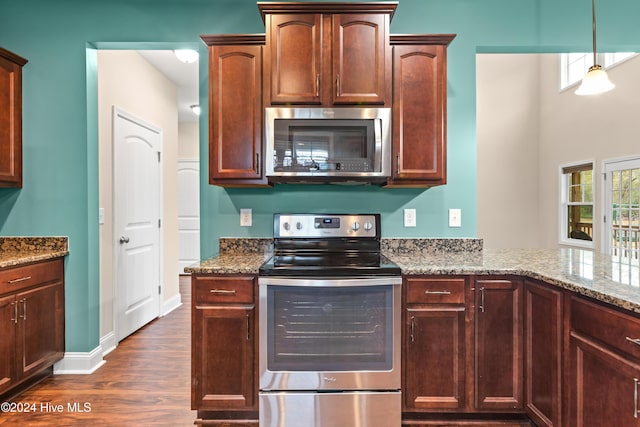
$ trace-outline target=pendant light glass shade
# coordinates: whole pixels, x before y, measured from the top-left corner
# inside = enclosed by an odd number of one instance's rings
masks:
[[[590,67],[588,72],[583,79],[581,84],[575,92],[578,95],[593,95],[611,91],[615,86],[609,79],[605,70],[603,70],[601,66],[597,64],[591,67]]]
[[[592,0],[592,18],[593,40],[593,61],[594,65],[590,67],[580,86],[574,93],[578,95],[594,95],[606,92],[612,90],[615,86],[609,79],[606,72],[596,61],[596,23],[595,0]]]

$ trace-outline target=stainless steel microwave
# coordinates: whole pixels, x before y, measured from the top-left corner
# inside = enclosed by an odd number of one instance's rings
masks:
[[[266,148],[265,164],[267,177],[272,182],[294,183],[298,182],[377,183],[384,182],[390,176],[391,164],[391,108],[276,108],[265,108],[265,126]]]

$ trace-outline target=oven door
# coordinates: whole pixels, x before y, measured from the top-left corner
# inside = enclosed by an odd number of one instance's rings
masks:
[[[260,387],[261,391],[340,390],[400,390],[400,329],[401,277],[315,279],[297,278],[259,277],[260,343]]]

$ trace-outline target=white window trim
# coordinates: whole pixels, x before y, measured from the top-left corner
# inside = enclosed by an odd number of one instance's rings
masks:
[[[635,155],[616,158],[606,159],[602,161],[601,172],[600,177],[602,190],[601,195],[602,207],[599,213],[601,229],[600,233],[601,239],[600,252],[604,254],[609,254],[610,251],[609,244],[611,238],[610,236],[609,223],[611,215],[609,208],[609,199],[608,183],[606,180],[607,171],[612,166],[618,166],[623,168],[628,167],[635,167],[638,162],[640,162],[640,156]],[[605,216],[607,219],[605,222]]]
[[[595,159],[587,159],[589,160],[578,161],[559,165],[558,171],[559,181],[558,222],[558,244],[563,245],[588,249],[595,249],[595,244],[594,240],[588,241],[577,239],[572,239],[566,236],[566,232],[568,227],[567,207],[566,200],[568,200],[567,189],[563,169],[569,167],[582,165],[590,163],[592,166],[592,191],[595,193],[592,201],[594,218],[593,227],[594,227],[592,235],[595,236],[597,231],[596,228],[600,226],[600,222],[596,220],[596,197],[595,190],[596,164]]]

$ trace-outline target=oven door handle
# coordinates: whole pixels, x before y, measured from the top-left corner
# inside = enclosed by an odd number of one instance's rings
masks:
[[[269,277],[263,276],[258,278],[258,285],[263,286],[275,285],[280,286],[309,287],[345,287],[368,286],[378,286],[401,285],[402,281],[401,276],[350,277],[346,276],[342,276],[335,278],[319,278],[297,277]]]

